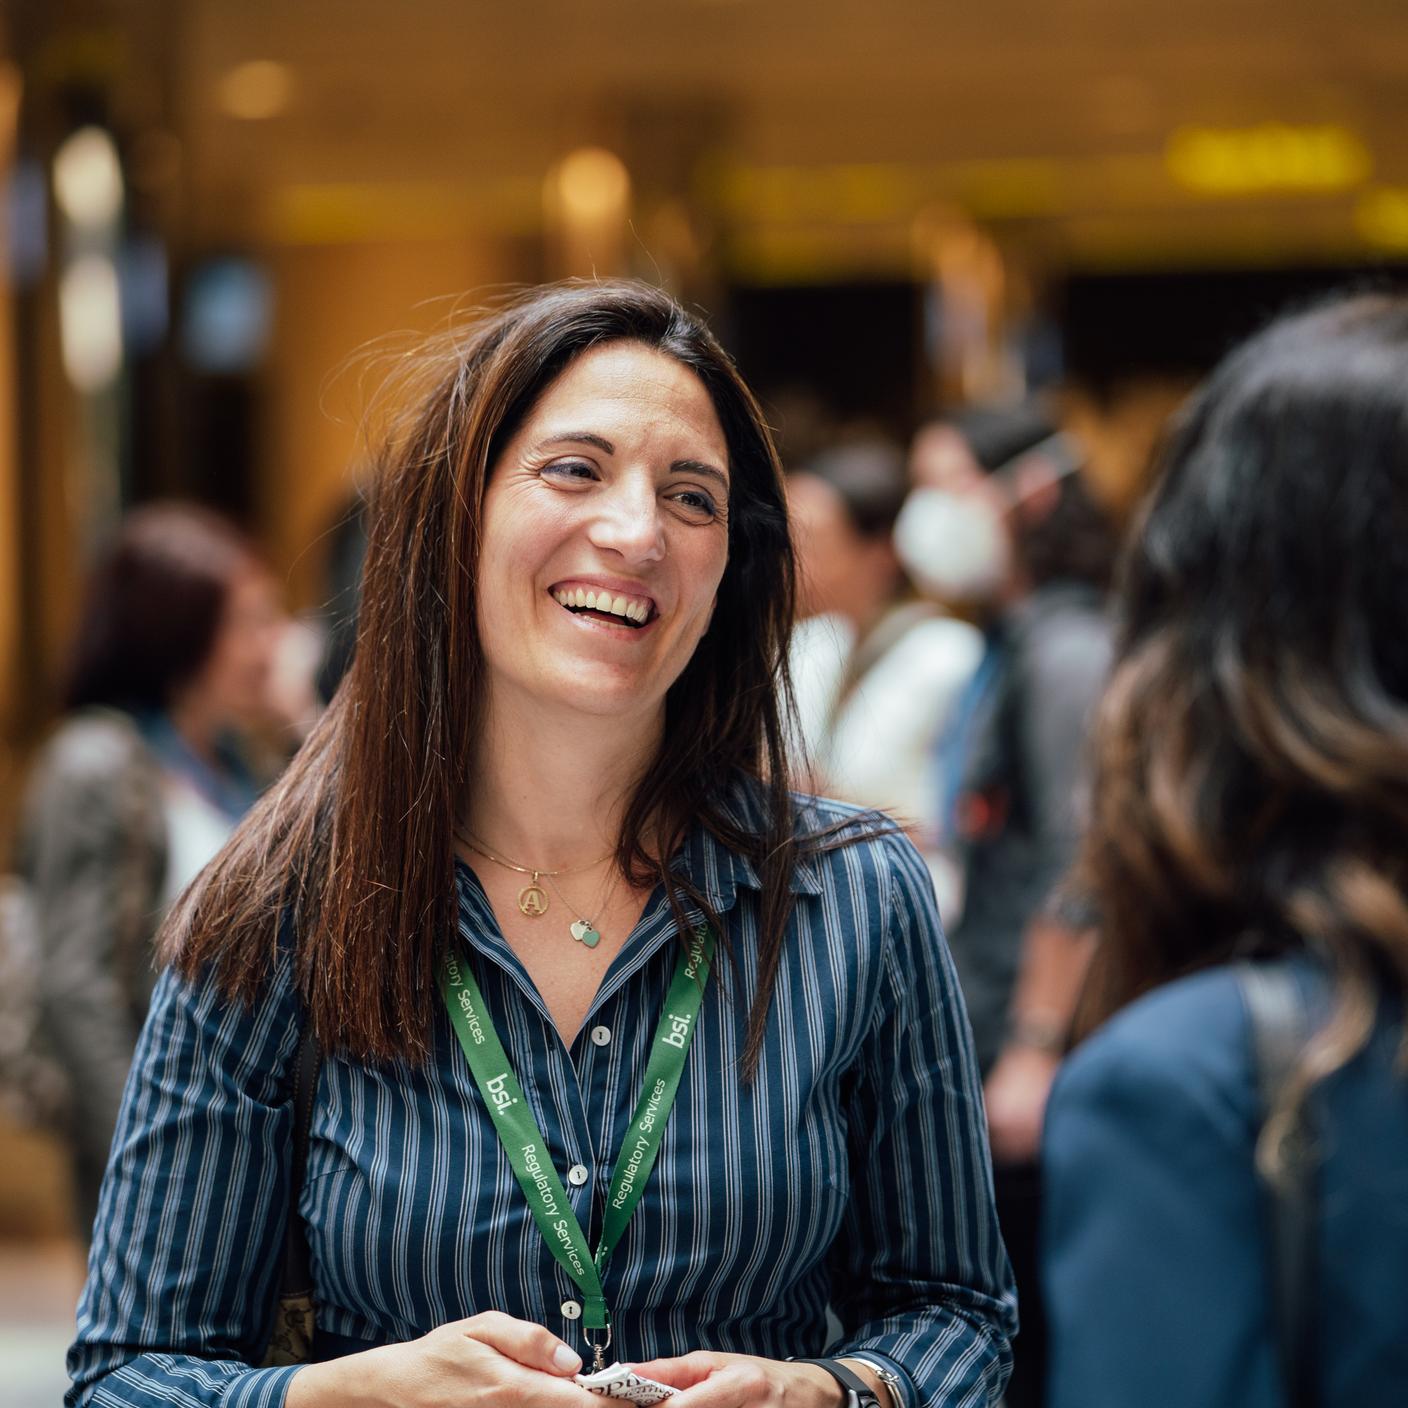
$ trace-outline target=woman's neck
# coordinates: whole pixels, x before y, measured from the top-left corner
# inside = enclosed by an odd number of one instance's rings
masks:
[[[557,869],[588,865],[615,852],[626,807],[658,744],[661,722],[643,729],[639,721],[566,714],[533,707],[496,707],[491,698],[460,823],[476,842],[517,864]]]

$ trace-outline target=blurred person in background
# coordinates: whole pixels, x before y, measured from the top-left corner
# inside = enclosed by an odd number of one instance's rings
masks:
[[[261,788],[240,739],[285,723],[273,711],[276,654],[285,622],[272,576],[248,541],[228,523],[201,508],[172,503],[139,508],[127,517],[92,572],[83,600],[66,689],[66,714],[36,759],[26,790],[18,841],[18,868],[32,895],[39,939],[45,1030],[70,1081],[69,1127],[78,1231],[88,1237],[125,1080],[155,979],[152,940],[162,913],[222,844]]]
[[[941,915],[948,921],[957,893],[953,867],[938,847],[938,795],[931,783],[930,760],[958,693],[971,676],[982,653],[982,636],[973,626],[942,614],[937,604],[912,596],[892,544],[894,524],[908,491],[907,463],[899,447],[882,440],[867,440],[826,450],[786,477],[788,504],[798,558],[799,604],[790,657],[803,749],[818,791],[893,812],[909,827],[933,874]]]
[[[1044,1342],[1036,1261],[1040,1206],[1039,1140],[1044,1104],[1064,1047],[1085,968],[1090,916],[1060,885],[1077,851],[1086,733],[1111,658],[1106,594],[1116,543],[1114,530],[1083,484],[1081,446],[1034,405],[977,408],[921,429],[912,449],[911,472],[915,487],[897,523],[896,542],[902,562],[916,582],[936,599],[968,608],[984,629],[983,657],[954,707],[938,749],[940,806],[948,838],[964,865],[962,915],[949,934],[983,1075],[1000,1219],[1017,1278],[1023,1316],[1007,1403],[1022,1408],[1041,1402]]]
[[[1283,319],[1230,355],[1182,417],[1121,577],[1118,654],[1095,734],[1097,768],[1081,877],[1103,920],[1081,1027],[1099,1026],[1071,1055],[1051,1095],[1045,1141],[1047,1204],[1045,1277],[1051,1324],[1051,1408],[1278,1408],[1408,1403],[1408,1095],[1403,1018],[1408,975],[1408,395],[1408,299],[1361,295]],[[1280,1033],[1287,1054],[1270,1062],[1269,1037]],[[1280,1021],[1267,1020],[1267,994],[1279,995]]]

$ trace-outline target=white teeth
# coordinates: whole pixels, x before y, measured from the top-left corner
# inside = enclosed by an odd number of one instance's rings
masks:
[[[638,624],[643,624],[648,620],[651,610],[649,602],[632,600],[622,595],[614,595],[608,591],[600,591],[578,587],[557,590],[551,594],[559,604],[570,608],[595,610],[626,618]]]

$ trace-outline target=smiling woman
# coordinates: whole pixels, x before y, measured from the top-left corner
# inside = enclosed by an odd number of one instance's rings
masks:
[[[921,1408],[998,1402],[1014,1323],[1010,1277],[995,1221],[970,1037],[922,862],[884,820],[790,791],[782,725],[794,571],[777,456],[755,401],[705,327],[657,289],[612,282],[537,290],[472,327],[389,452],[371,529],[356,657],[338,695],[286,775],[183,900],[162,940],[169,959],[133,1070],[101,1204],[69,1402],[214,1404],[591,1405],[571,1342],[625,1358],[681,1393],[680,1408]],[[261,1367],[289,1215],[306,1231],[318,1314],[312,1364]],[[302,1185],[290,1183],[294,1069],[310,1035],[321,1050]],[[844,1329],[829,1361],[786,1362],[825,1350],[828,1304]]]
[[[565,708],[568,729],[578,729],[581,714],[609,716],[632,737],[631,752],[653,750],[666,691],[681,674],[708,626],[728,556],[728,447],[712,400],[698,376],[671,357],[634,342],[611,342],[583,353],[548,387],[496,460],[483,504],[483,554],[479,573],[478,628],[486,662],[490,717],[511,711],[540,730],[544,714]]]

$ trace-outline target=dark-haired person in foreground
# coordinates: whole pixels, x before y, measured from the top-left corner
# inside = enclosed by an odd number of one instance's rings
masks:
[[[1045,1277],[1052,1338],[1051,1408],[1343,1408],[1408,1402],[1408,1087],[1403,1058],[1408,941],[1408,299],[1360,296],[1281,320],[1228,357],[1183,414],[1123,572],[1118,656],[1095,736],[1098,773],[1082,872],[1105,921],[1086,1016],[1100,1027],[1073,1053],[1050,1098],[1045,1140],[1048,1197]],[[1288,1057],[1261,1064],[1251,1015],[1267,992],[1280,995],[1289,1017]]]
[[[65,690],[66,714],[40,750],[28,779],[18,838],[17,864],[34,902],[46,1033],[71,1086],[64,1131],[72,1156],[76,1231],[88,1238],[126,1077],[155,979],[152,942],[160,918],[187,883],[218,850],[259,793],[259,781],[239,748],[240,733],[270,722],[270,677],[280,633],[286,624],[271,575],[245,537],[218,516],[191,505],[164,502],[129,513],[95,564],[84,594]]]
[[[968,1030],[922,863],[908,842],[879,819],[790,792],[778,692],[793,609],[793,566],[779,465],[758,406],[708,332],[667,296],[639,284],[596,283],[537,291],[480,321],[427,366],[429,387],[391,455],[372,511],[356,652],[349,673],[301,752],[176,914],[163,939],[173,964],[161,980],[127,1092],[71,1361],[70,1404],[592,1406],[572,1375],[599,1352],[680,1389],[679,1408],[997,1405],[1007,1374],[1014,1294],[993,1208],[979,1087]],[[307,1227],[317,1312],[312,1364],[262,1368],[288,1217],[293,1058],[306,1031],[322,1046],[305,1179],[292,1211]],[[826,1306],[842,1323],[839,1342],[826,1345]]]

